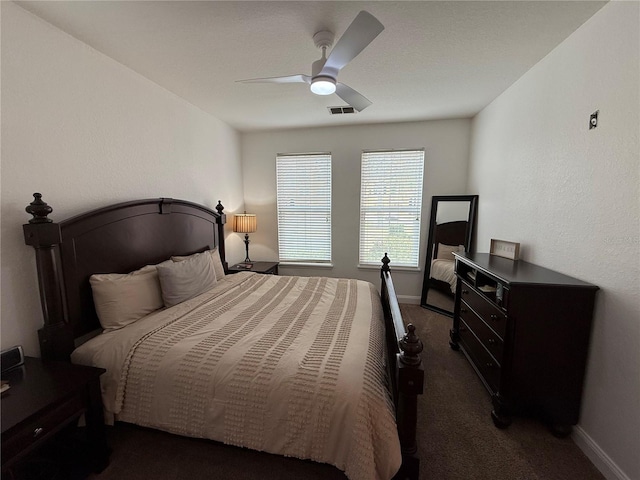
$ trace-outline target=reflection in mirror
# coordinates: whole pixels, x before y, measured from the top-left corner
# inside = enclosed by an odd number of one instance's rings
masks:
[[[472,252],[472,239],[476,216],[477,201],[478,195],[458,195],[454,196],[432,196],[432,205],[427,247],[421,304],[424,307],[449,316],[453,316],[454,297],[456,288],[456,279],[454,271],[454,259],[453,252]]]

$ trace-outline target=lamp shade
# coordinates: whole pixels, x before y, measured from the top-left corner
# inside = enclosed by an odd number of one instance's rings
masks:
[[[234,215],[233,230],[234,232],[243,233],[252,233],[256,231],[257,227],[257,219],[255,214],[247,214],[246,212],[242,214],[238,214]]]

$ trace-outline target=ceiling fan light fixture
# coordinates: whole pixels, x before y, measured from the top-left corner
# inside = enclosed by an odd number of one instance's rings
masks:
[[[310,85],[311,92],[317,95],[329,95],[335,93],[336,89],[336,82],[334,78],[324,76],[314,77]]]
[[[371,14],[363,10],[359,12],[340,38],[327,58],[326,50],[333,45],[334,36],[332,32],[325,30],[317,32],[313,38],[315,45],[322,50],[322,57],[312,63],[311,75],[298,74],[286,76],[241,80],[245,83],[305,83],[310,85],[310,89],[313,94],[326,96],[334,93],[350,107],[359,112],[371,105],[371,101],[343,83],[337,83],[338,75],[341,69],[356,57],[384,30],[384,26]]]

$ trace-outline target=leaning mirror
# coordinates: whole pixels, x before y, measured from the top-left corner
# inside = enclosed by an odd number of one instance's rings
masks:
[[[473,229],[476,221],[477,195],[456,195],[454,196],[433,196],[432,201],[421,302],[421,306],[445,315],[453,317],[454,301],[456,282],[453,252],[465,251],[472,252]]]

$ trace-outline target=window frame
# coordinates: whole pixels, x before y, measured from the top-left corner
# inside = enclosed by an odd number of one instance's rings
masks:
[[[332,152],[307,152],[303,153],[276,153],[276,207],[279,263],[283,265],[326,267],[332,267]],[[287,174],[280,168],[290,168],[292,173],[294,168],[290,166],[286,167],[283,162],[296,159],[311,162],[321,160],[325,163],[319,166],[318,178],[322,183],[316,183],[316,195],[309,195],[309,190],[303,187],[308,184],[310,167],[303,164],[304,174],[298,175],[293,174],[288,180],[283,177]],[[306,201],[311,200],[316,204],[302,205],[297,213],[294,209],[285,206],[284,196],[299,201]],[[296,244],[297,238],[305,238],[311,248],[307,251],[308,255],[295,255],[297,249],[304,253],[305,248]],[[308,242],[316,236],[315,250],[319,255],[311,253],[314,248],[314,242]],[[318,219],[318,212],[326,218],[324,223]],[[306,222],[299,223],[300,216],[308,218]],[[286,224],[286,217],[289,217],[291,224]],[[287,181],[292,182],[286,186]],[[306,192],[300,195],[300,191]],[[312,236],[308,235],[311,230]],[[294,220],[297,216],[298,222]]]
[[[407,148],[409,149],[363,150],[361,156],[358,261],[358,268],[379,268],[382,257],[387,253],[396,269],[416,271],[420,271],[422,215],[422,208],[424,188],[424,148]],[[410,250],[407,255],[401,255],[404,245],[396,247],[389,245],[390,233],[394,225],[405,231],[410,224],[409,233],[411,239]],[[366,251],[376,247],[370,237],[376,237],[376,233],[386,236],[387,245],[380,245],[379,259],[374,256]],[[401,161],[403,155],[414,155],[416,158],[409,158],[411,165],[398,172],[398,163],[389,163],[389,156],[395,156]],[[407,186],[393,181],[412,173],[417,175],[407,191]],[[412,205],[388,205],[394,198],[396,202],[404,200]],[[372,226],[372,222],[366,217],[382,219],[377,226]],[[378,168],[382,167],[378,173],[372,172],[377,166],[372,161],[378,161]],[[401,219],[395,223],[392,219],[393,214]],[[409,224],[410,218],[415,218],[415,223]],[[380,195],[380,190],[384,190],[387,195]],[[388,221],[383,220],[386,212]],[[378,190],[374,195],[373,190]]]

